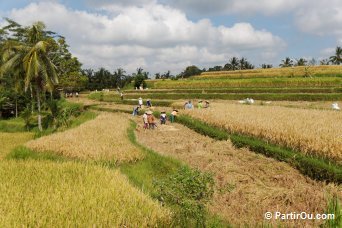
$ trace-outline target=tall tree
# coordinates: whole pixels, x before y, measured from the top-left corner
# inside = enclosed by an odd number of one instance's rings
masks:
[[[295,66],[303,66],[307,65],[307,60],[303,58],[299,58],[301,59],[296,60],[296,62]]]
[[[293,60],[288,57],[286,57],[283,61],[282,59],[282,63],[278,66],[283,67],[289,67],[293,66]]]
[[[38,114],[38,128],[42,132],[41,101],[42,94],[46,91],[53,91],[54,85],[58,83],[58,79],[55,65],[52,62],[49,55],[52,47],[55,41],[50,37],[45,34],[48,34],[44,31],[45,25],[41,22],[37,22],[24,30],[24,36],[19,36],[20,38],[15,41],[7,40],[4,46],[5,50],[3,53],[4,63],[1,67],[1,72],[4,73],[11,71],[24,71],[23,78],[25,91],[32,86],[35,88],[35,97],[37,102]]]
[[[339,46],[337,46],[335,51],[335,55],[331,56],[330,55],[330,59],[329,57],[331,63],[333,64],[340,65],[342,62],[342,48]]]

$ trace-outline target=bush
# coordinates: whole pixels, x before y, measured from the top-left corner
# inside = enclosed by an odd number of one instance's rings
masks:
[[[209,202],[213,195],[214,181],[212,175],[207,173],[201,173],[200,171],[191,169],[186,167],[181,167],[177,173],[171,175],[163,181],[155,182],[155,184],[157,191],[157,197],[162,203],[175,208],[176,213],[174,218],[176,223],[183,227],[189,227],[193,226],[200,227],[205,227],[206,217],[206,203]]]

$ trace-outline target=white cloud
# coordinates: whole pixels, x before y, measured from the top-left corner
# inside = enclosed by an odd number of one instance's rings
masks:
[[[290,12],[297,7],[303,4],[307,0],[224,0],[226,1],[218,0],[213,0],[209,1],[205,0],[175,0],[171,1],[167,0],[160,0],[163,2],[182,9],[188,12],[199,14],[209,15],[218,14],[237,13],[241,15],[261,14],[268,15],[274,15],[278,13]]]
[[[322,1],[324,0],[318,0],[313,2],[308,3],[305,8],[299,9],[296,14],[296,22],[299,28],[303,31],[310,33],[321,35],[336,35],[340,38],[342,38],[342,1],[338,0]]]
[[[265,30],[256,30],[250,23],[238,23],[230,27],[221,26],[216,27],[207,19],[203,19],[197,22],[190,21],[181,10],[151,1],[145,0],[150,3],[140,7],[119,5],[116,9],[111,8],[104,14],[68,9],[64,5],[54,2],[45,2],[33,3],[21,9],[16,9],[9,12],[9,17],[22,24],[28,25],[37,20],[44,21],[49,29],[66,37],[72,51],[86,67],[96,68],[102,66],[112,69],[122,67],[130,72],[141,66],[152,72],[171,70],[174,73],[178,73],[188,65],[195,64],[204,67],[225,63],[229,57],[238,53],[247,53],[246,57],[253,56],[259,61],[270,61],[270,56],[274,56],[285,45],[282,39]],[[101,1],[105,3],[110,1]]]

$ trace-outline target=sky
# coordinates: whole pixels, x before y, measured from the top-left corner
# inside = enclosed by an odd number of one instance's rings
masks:
[[[0,26],[5,25],[4,17],[12,19],[23,25],[29,25],[37,21],[43,21],[49,30],[56,32],[65,37],[73,55],[77,57],[85,68],[97,69],[103,66],[112,72],[118,68],[124,68],[130,74],[140,67],[152,75],[158,72],[163,73],[169,70],[175,75],[184,70],[187,66],[195,65],[202,69],[219,65],[223,66],[233,56],[246,58],[257,67],[264,63],[271,64],[277,67],[286,56],[295,59],[303,58],[320,60],[333,55],[336,46],[342,46],[342,0],[269,0],[86,0],[0,0]]]

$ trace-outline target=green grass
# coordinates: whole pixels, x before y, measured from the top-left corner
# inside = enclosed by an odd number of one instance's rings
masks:
[[[137,100],[140,96],[141,95],[131,96],[132,99],[136,99],[135,100],[127,99],[126,95],[124,100],[121,100],[119,96],[118,95],[110,94],[106,94],[102,92],[98,92],[96,93],[92,93],[88,95],[88,98],[91,99],[99,101],[110,102],[111,102],[119,104],[136,105],[138,105],[138,100]],[[170,106],[172,103],[172,101],[160,100],[153,100],[152,103],[153,106]]]
[[[265,88],[261,87],[249,88],[237,88],[227,88],[213,89],[209,88],[201,89],[155,89],[140,91],[133,90],[129,90],[125,91],[125,94],[139,94],[170,93],[184,93],[188,94],[193,93],[197,94],[206,93],[210,94],[211,93],[224,93],[222,94],[229,93],[342,93],[342,87],[328,87],[324,88],[320,87],[312,87],[304,88],[306,87],[300,88],[302,87],[296,88]]]
[[[197,93],[199,94],[193,93],[153,93],[151,94],[144,94],[136,95],[130,94],[125,96],[128,98],[133,98],[139,96],[145,99],[147,98],[156,99],[166,99],[170,100],[185,99],[216,99],[231,100],[244,99],[248,97],[259,100],[269,100],[274,101],[278,100],[297,101],[323,101],[342,100],[342,93],[311,94],[307,93],[294,93],[296,94],[288,93],[232,93],[228,94],[216,93]]]
[[[34,151],[28,148],[23,146],[19,146],[12,150],[6,157],[7,160],[26,160],[30,159],[37,160],[48,160],[58,162],[68,161],[72,160],[72,159],[62,156],[52,152],[46,152],[42,153]]]
[[[143,151],[145,155],[144,159],[135,163],[124,164],[120,166],[120,171],[127,176],[132,183],[140,189],[153,197],[156,197],[156,188],[154,184],[155,180],[162,180],[177,172],[179,170],[186,165],[179,161],[170,157],[160,155],[152,150],[145,147],[138,143],[134,132],[136,128],[136,123],[132,121],[130,127],[127,132],[129,138],[132,144],[136,145],[138,147]],[[206,222],[206,227],[230,227],[230,225],[215,215],[208,215]]]
[[[218,140],[225,140],[230,139],[235,146],[239,148],[242,147],[246,147],[255,152],[260,153],[278,160],[286,162],[296,168],[304,174],[310,177],[310,178],[322,181],[333,182],[340,184],[342,183],[342,167],[336,164],[332,161],[330,161],[320,158],[308,156],[293,150],[268,143],[255,137],[236,134],[230,134],[226,131],[222,129],[196,119],[185,115],[179,115],[176,121],[186,126],[203,135],[205,135]]]
[[[21,132],[26,130],[25,128],[25,124],[23,119],[21,118],[11,118],[13,119],[4,120],[0,120],[0,132]]]

